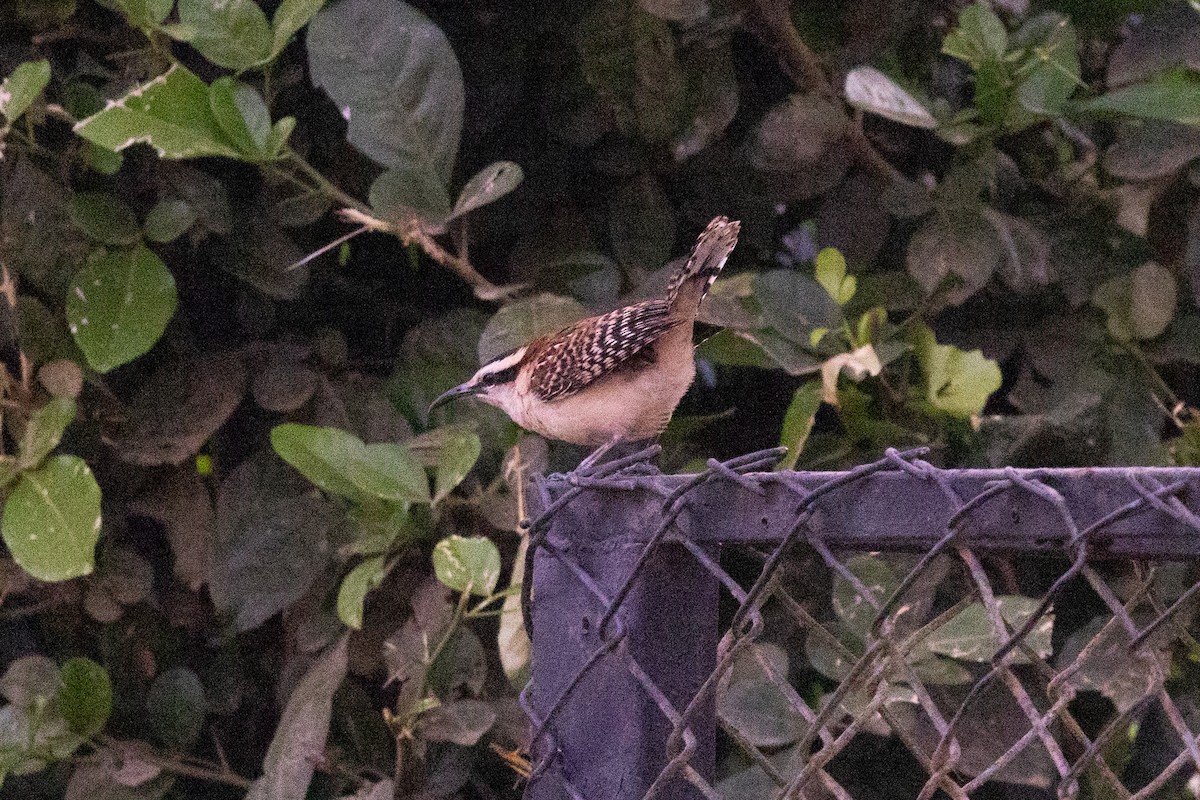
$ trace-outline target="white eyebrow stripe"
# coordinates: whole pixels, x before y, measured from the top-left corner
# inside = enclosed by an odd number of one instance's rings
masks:
[[[526,348],[522,347],[507,356],[500,358],[485,365],[477,371],[475,378],[481,378],[487,375],[499,372],[517,365],[524,356]]]

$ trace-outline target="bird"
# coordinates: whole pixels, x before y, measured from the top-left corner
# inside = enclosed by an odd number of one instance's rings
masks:
[[[688,261],[671,277],[664,295],[581,320],[528,343],[483,365],[470,379],[438,396],[429,407],[430,411],[458,397],[470,396],[504,411],[516,424],[545,438],[598,448],[584,463],[593,463],[601,454],[619,443],[653,439],[665,429],[674,411],[695,377],[693,328],[701,303],[737,243],[741,223],[718,215],[700,234]]]

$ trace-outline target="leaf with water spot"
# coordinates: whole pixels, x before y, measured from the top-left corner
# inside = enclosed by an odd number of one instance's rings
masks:
[[[982,603],[976,602],[969,605],[928,636],[925,647],[932,652],[965,661],[984,662],[994,657],[1002,642],[1008,638],[1007,631],[1002,637],[991,622],[986,608]],[[1009,628],[1015,629],[1025,624],[1037,609],[1039,602],[1036,598],[1013,595],[995,597],[1001,616]],[[1023,641],[1040,659],[1050,656],[1054,614],[1046,613]],[[1029,663],[1029,658],[1019,647],[1012,657],[1012,663]]]
[[[472,595],[489,596],[494,590],[499,578],[501,565],[499,552],[495,544],[485,537],[465,537],[453,535],[441,540],[435,547],[432,557],[435,574],[439,581],[448,587],[457,591],[469,591]]]
[[[39,469],[23,473],[5,503],[0,531],[15,561],[35,578],[50,582],[63,581],[91,573],[94,567],[94,553],[101,526],[101,491],[85,461],[75,456],[61,455],[49,460]]]
[[[49,61],[41,60],[22,63],[7,77],[0,84],[0,116],[11,123],[23,114],[50,81],[51,69]]]
[[[76,275],[67,297],[66,313],[72,335],[92,367],[100,372],[107,372],[147,352],[158,341],[175,311],[177,300],[175,282],[169,270],[156,255],[143,246],[132,250],[111,252],[93,261]]]
[[[207,84],[184,67],[176,65],[163,74],[129,91],[125,96],[108,102],[104,109],[78,122],[74,129],[79,136],[108,150],[119,151],[138,143],[149,144],[165,159],[197,158],[207,156],[242,157],[214,116],[209,105]]]

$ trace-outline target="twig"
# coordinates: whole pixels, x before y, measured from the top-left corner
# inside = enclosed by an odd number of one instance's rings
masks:
[[[390,233],[398,237],[405,245],[416,244],[434,261],[452,271],[470,285],[478,298],[491,301],[506,299],[526,288],[522,285],[497,286],[484,277],[464,258],[454,255],[439,244],[422,226],[419,220],[412,218],[402,227],[377,218],[366,207],[348,207],[340,210],[339,214],[344,220],[362,225],[369,229]]]
[[[829,79],[819,59],[804,41],[791,19],[790,0],[741,0],[740,4],[747,28],[773,51],[783,71],[799,89],[829,99],[837,99],[840,95]],[[860,166],[877,177],[890,181],[901,180],[902,176],[877,150],[862,131],[860,113],[847,134]]]
[[[357,228],[310,253],[288,267],[285,271],[292,271],[300,268],[329,251],[339,246],[354,237],[370,229],[365,225]]]
[[[478,298],[493,301],[506,299],[518,293],[524,287],[517,285],[501,287],[490,282],[471,265],[465,255],[465,237],[460,255],[454,255],[436,242],[415,217],[409,219],[401,226],[379,219],[371,208],[335,185],[297,153],[289,149],[285,160],[311,180],[318,190],[344,207],[339,213],[342,218],[359,224],[365,229],[389,233],[398,237],[406,245],[416,243],[431,258],[440,265],[449,269],[469,284]]]
[[[132,757],[170,773],[245,789],[249,788],[253,782],[226,768],[222,769],[184,763],[177,759],[163,756],[138,748],[128,750]],[[104,746],[122,753],[127,752],[124,742],[109,736],[101,736],[99,742]],[[97,753],[79,760],[89,760],[97,758]]]
[[[791,20],[790,0],[742,0],[743,15],[747,28],[774,52],[785,74],[803,91],[812,92],[834,99],[837,94],[828,80],[820,61],[803,40]]]

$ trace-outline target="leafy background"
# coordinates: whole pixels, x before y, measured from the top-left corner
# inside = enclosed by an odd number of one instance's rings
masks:
[[[25,798],[516,797],[525,770],[525,725],[514,698],[528,675],[528,648],[517,613],[525,475],[572,466],[580,451],[522,434],[498,413],[467,402],[427,415],[428,402],[488,360],[535,335],[658,290],[699,229],[716,213],[742,220],[742,242],[703,310],[698,380],[663,438],[665,471],[782,442],[791,449],[783,467],[833,469],[876,458],[886,446],[926,445],[942,465],[1200,464],[1200,419],[1195,414],[1200,334],[1200,9],[1156,0],[960,3],[608,0],[548,4],[379,0],[0,0],[0,323],[3,517],[0,568],[0,793]],[[987,645],[939,649],[930,646],[949,682],[958,661],[987,660]],[[964,614],[944,636],[956,645],[987,637],[983,621]],[[810,647],[815,680],[837,681],[838,665]],[[854,637],[835,588],[820,600]],[[738,684],[722,689],[722,714],[739,715]],[[884,561],[865,559],[854,569],[890,576]],[[1113,710],[1123,707],[1120,687],[1105,687]],[[730,779],[728,796],[758,797]]]

